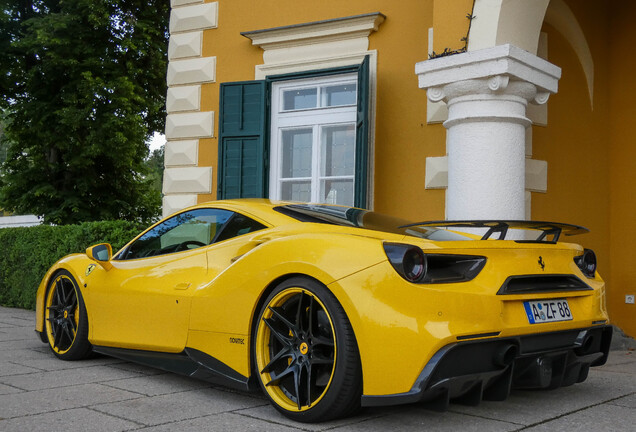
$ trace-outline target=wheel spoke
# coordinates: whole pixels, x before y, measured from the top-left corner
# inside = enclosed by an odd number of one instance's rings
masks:
[[[71,287],[65,296],[64,301],[64,306],[68,307],[69,306],[70,306],[71,301],[73,301],[75,300],[74,295],[74,289]]]
[[[314,297],[310,296],[309,310],[308,317],[308,327],[307,331],[309,335],[309,336],[313,336],[313,324],[314,304]]]
[[[274,328],[273,324],[270,322],[272,318],[264,318],[263,321],[269,327],[270,331],[276,338],[280,342],[284,345],[287,346],[291,346],[292,344],[292,340],[287,337],[279,332],[278,330]]]
[[[297,326],[296,326],[285,317],[280,310],[282,308],[276,307],[268,307],[271,312],[284,324],[295,334],[297,334]]]
[[[297,296],[299,297],[297,309],[296,314],[296,325],[299,331],[299,333],[302,332],[303,328],[302,321],[302,306],[304,294],[305,293],[301,293]]]
[[[77,330],[74,319],[74,314],[69,314],[68,317],[67,321],[70,325],[74,336],[75,335],[77,331]]]
[[[59,325],[56,318],[49,318],[48,320],[51,324],[51,332],[54,337],[57,335]]]
[[[292,357],[292,353],[291,346],[286,346],[275,355],[266,366],[262,369],[260,373],[262,374],[266,372],[270,372],[270,369],[274,364],[275,363],[283,358],[288,357]]]
[[[284,370],[279,374],[274,375],[270,375],[272,379],[267,383],[266,382],[266,386],[277,385],[278,385],[281,379],[289,375],[290,374],[296,374],[298,366],[298,365],[293,363],[290,365]]]
[[[299,366],[295,368],[294,373],[294,383],[295,391],[297,402],[298,409],[300,412],[301,408],[300,389],[300,385],[302,366]]]
[[[53,330],[54,335],[54,339],[53,346],[55,347],[59,347],[59,344],[61,340],[62,332],[59,324],[57,323],[56,323],[54,331]]]
[[[69,330],[68,325],[62,325],[62,330],[63,328],[64,333],[67,337],[69,342],[69,346],[71,344],[74,338],[70,331]]]
[[[62,305],[62,301],[60,297],[60,292],[63,288],[62,287],[61,281],[59,278],[55,283],[55,295],[57,303],[57,305],[61,306]]]
[[[311,394],[311,373],[312,363],[309,362],[306,367],[307,373],[307,403],[308,407],[311,407],[311,401],[312,403]]]
[[[333,347],[334,346],[333,339],[328,338],[320,336],[314,336],[313,341],[313,345],[324,345]]]

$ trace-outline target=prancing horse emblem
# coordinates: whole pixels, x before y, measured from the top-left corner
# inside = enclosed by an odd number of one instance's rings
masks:
[[[96,264],[90,264],[87,268],[84,275],[89,276],[95,268],[96,266]]]
[[[545,269],[545,263],[540,255],[539,258],[538,263],[541,267],[542,271],[546,270]]]

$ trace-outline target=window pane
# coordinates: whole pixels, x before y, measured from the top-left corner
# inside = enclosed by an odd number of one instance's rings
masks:
[[[349,180],[321,180],[321,202],[329,204],[335,204],[349,206],[353,206],[354,196],[353,179]]]
[[[282,133],[282,170],[281,174],[282,178],[288,178],[311,177],[312,141],[312,137],[313,133],[311,128],[306,129],[284,130]]]
[[[283,111],[313,108],[317,108],[317,88],[300,89],[288,90],[283,92]]]
[[[311,181],[295,181],[293,182],[283,182],[282,184],[281,199],[284,200],[307,202],[311,201]]]
[[[354,105],[357,103],[357,87],[356,83],[348,83],[350,84],[337,85],[326,87],[322,89],[322,106],[331,106]]]
[[[341,126],[331,126],[322,128],[321,145],[321,176],[334,176],[353,175],[355,170],[355,124]]]

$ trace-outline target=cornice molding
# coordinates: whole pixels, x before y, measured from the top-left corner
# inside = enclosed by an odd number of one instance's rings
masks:
[[[420,62],[415,65],[415,72],[418,76],[420,88],[437,87],[464,80],[487,78],[499,75],[507,75],[514,79],[528,82],[535,85],[540,93],[556,93],[558,89],[558,81],[561,76],[561,69],[541,58],[520,49],[512,45],[507,44],[484,49]]]
[[[385,21],[385,16],[379,12],[306,23],[260,30],[243,32],[240,34],[251,40],[252,44],[266,50],[302,45],[319,42],[321,43],[369,36],[373,31],[377,31],[381,23]]]

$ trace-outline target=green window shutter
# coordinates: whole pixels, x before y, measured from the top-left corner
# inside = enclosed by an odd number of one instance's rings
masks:
[[[367,191],[369,150],[369,88],[370,84],[369,79],[369,56],[366,55],[358,70],[358,84],[357,93],[358,97],[357,106],[356,138],[355,179],[354,206],[361,208],[366,208],[367,204]]]
[[[267,197],[266,181],[268,157],[266,149],[267,136],[266,81],[250,81],[244,82],[222,83],[220,88],[219,137],[218,188],[217,195],[218,199]]]

